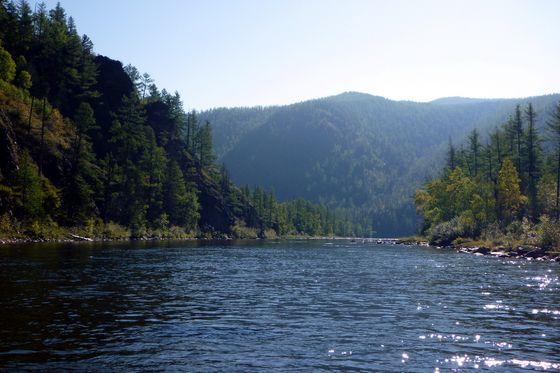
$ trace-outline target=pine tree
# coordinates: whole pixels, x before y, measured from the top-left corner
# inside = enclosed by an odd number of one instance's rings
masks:
[[[70,156],[69,164],[63,192],[63,203],[67,223],[82,223],[96,212],[95,204],[93,200],[94,192],[94,187],[99,187],[98,174],[96,167],[94,166],[95,160],[88,134],[96,125],[93,111],[90,105],[86,103],[82,103],[77,110],[75,116],[74,121],[76,130],[74,138],[72,142],[72,152]]]
[[[157,146],[155,136],[152,131],[147,133],[148,139],[147,138],[148,150],[144,153],[140,162],[142,170],[145,170],[145,199],[147,206],[146,219],[150,222],[158,221],[165,212],[163,207],[164,187],[166,176],[168,160],[165,151],[162,147]]]
[[[537,186],[540,176],[540,167],[541,155],[540,140],[536,128],[536,114],[531,103],[530,102],[525,112],[528,125],[524,138],[525,146],[525,158],[527,181],[527,190],[529,213],[530,220],[537,221],[539,216],[538,210]]]
[[[521,146],[523,139],[523,126],[521,110],[520,105],[516,105],[515,114],[513,121],[513,128],[516,144],[516,151],[514,157],[516,161],[517,171],[521,176],[522,170],[521,161]]]
[[[139,81],[139,90],[140,96],[142,100],[145,100],[149,91],[150,86],[153,82],[153,80],[149,74],[145,73],[140,76]]]
[[[43,192],[41,186],[41,179],[37,172],[37,168],[28,152],[26,150],[20,158],[20,163],[16,178],[15,190],[19,197],[18,204],[20,213],[19,214],[22,219],[28,219],[32,220],[40,217],[44,214],[43,205]]]
[[[456,166],[456,152],[452,142],[451,138],[450,136],[449,141],[447,156],[447,167],[451,170],[453,170]]]
[[[187,186],[180,168],[176,161],[170,160],[168,164],[167,174],[167,178],[164,189],[164,210],[169,216],[169,221],[173,224],[183,227],[188,230],[195,230],[199,217],[199,204],[195,189]]]
[[[549,134],[549,139],[553,144],[556,154],[557,161],[556,164],[556,188],[555,211],[555,216],[557,223],[560,218],[560,101],[556,107],[554,112],[551,115],[551,117],[547,123],[547,127]]]
[[[479,163],[479,155],[481,146],[480,141],[480,137],[477,129],[474,129],[469,136],[469,143],[470,157],[469,168],[471,176],[476,177],[478,173]]]
[[[204,125],[199,129],[198,134],[199,151],[198,158],[202,169],[206,169],[210,167],[214,164],[216,157],[213,149],[212,140],[212,132],[210,124],[207,120]]]
[[[198,124],[197,116],[194,110],[187,114],[186,121],[186,149],[194,158],[198,148],[197,139],[197,135],[199,131]]]
[[[17,4],[17,11],[18,25],[17,32],[18,38],[17,42],[13,51],[16,56],[23,56],[27,55],[32,47],[33,39],[33,14],[30,6],[28,0],[19,0]]]

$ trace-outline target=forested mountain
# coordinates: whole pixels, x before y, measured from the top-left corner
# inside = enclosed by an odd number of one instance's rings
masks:
[[[142,74],[134,67],[94,53],[93,43],[86,35],[80,36],[73,20],[59,4],[49,11],[41,2],[33,12],[27,0],[12,1],[0,0],[0,238],[26,237],[55,238],[66,235],[68,230],[85,235],[105,238],[214,236],[231,235],[239,237],[273,236],[291,234],[320,235],[351,235],[354,229],[350,223],[324,207],[301,200],[279,203],[271,192],[258,187],[241,189],[231,183],[227,169],[216,165],[209,121],[200,121],[195,112],[185,113],[180,95],[158,88],[148,74]]]
[[[365,228],[360,234],[371,234],[372,228],[379,235],[399,235],[412,233],[419,228],[413,201],[414,190],[427,180],[435,176],[442,165],[450,139],[456,144],[462,144],[470,130],[479,127],[482,142],[486,141],[488,132],[507,120],[517,104],[532,102],[534,109],[540,114],[536,120],[536,129],[544,128],[544,120],[560,98],[560,94],[519,99],[493,100],[457,98],[442,99],[429,103],[390,100],[365,94],[350,92],[339,95],[280,107],[216,109],[200,113],[200,117],[213,123],[214,129],[213,136],[219,158],[230,169],[233,181],[241,184],[260,185],[273,189],[281,200],[302,197],[342,211]]]

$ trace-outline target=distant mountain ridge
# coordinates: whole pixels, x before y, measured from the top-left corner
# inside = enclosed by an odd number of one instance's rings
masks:
[[[483,102],[496,101],[502,101],[507,99],[497,98],[490,99],[488,98],[474,98],[455,96],[450,97],[444,97],[433,100],[428,103],[442,105],[451,105],[470,104]]]
[[[411,200],[414,190],[441,168],[450,137],[456,145],[461,145],[469,131],[477,127],[484,137],[488,131],[504,122],[512,114],[516,104],[526,105],[530,100],[539,114],[538,128],[542,128],[548,115],[560,99],[560,94],[518,99],[474,99],[458,97],[443,98],[426,103],[390,100],[382,97],[356,92],[346,92],[338,95],[283,106],[247,108],[223,108],[201,112],[200,117],[211,122],[214,129],[214,142],[219,158],[230,169],[233,180],[240,184],[261,185],[273,190],[280,199],[300,197],[324,203],[331,207],[344,209],[357,219],[371,223],[378,235],[398,235],[414,233],[417,225],[417,217]]]

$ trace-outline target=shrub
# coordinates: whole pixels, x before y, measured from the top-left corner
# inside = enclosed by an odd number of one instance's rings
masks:
[[[244,221],[239,221],[233,226],[232,230],[232,234],[234,238],[241,239],[245,239],[249,238],[254,239],[258,238],[258,233],[256,229],[255,228],[247,227]]]
[[[57,239],[64,238],[66,234],[65,230],[59,227],[57,223],[48,216],[40,222],[36,220],[26,224],[24,231],[25,235],[33,239]]]
[[[264,238],[267,239],[278,239],[278,237],[277,232],[273,229],[269,229],[271,228],[264,230]]]
[[[436,225],[428,230],[428,235],[430,240],[430,244],[440,246],[448,246],[456,239],[463,235],[463,230],[460,223],[459,224],[459,219],[456,217],[448,221],[444,222]]]
[[[552,221],[548,216],[545,215],[541,217],[540,222],[537,226],[537,235],[536,240],[538,246],[548,249],[553,249],[560,252],[560,225]]]
[[[6,213],[0,216],[0,238],[8,239],[9,238],[15,238],[18,234],[18,222],[13,219]]]
[[[111,222],[104,224],[102,232],[102,237],[109,239],[129,239],[131,236],[131,231],[126,228],[118,224]]]

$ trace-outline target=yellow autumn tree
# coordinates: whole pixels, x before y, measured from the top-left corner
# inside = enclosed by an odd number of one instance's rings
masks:
[[[522,207],[527,202],[527,198],[522,194],[520,188],[520,179],[515,167],[510,159],[506,159],[501,168],[498,175],[498,184],[497,213],[499,220],[506,224],[506,225],[513,221]]]

